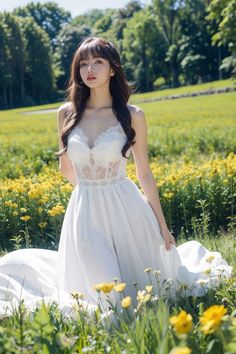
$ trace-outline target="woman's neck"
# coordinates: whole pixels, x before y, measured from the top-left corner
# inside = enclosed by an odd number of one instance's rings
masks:
[[[112,96],[109,90],[104,90],[100,87],[98,90],[94,89],[90,89],[90,95],[87,101],[86,108],[91,108],[97,110],[99,110],[107,108],[112,108],[113,97]]]

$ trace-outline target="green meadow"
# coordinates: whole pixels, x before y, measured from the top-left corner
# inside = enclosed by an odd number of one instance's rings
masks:
[[[186,297],[185,288],[172,302],[166,298],[159,298],[150,292],[150,296],[140,300],[140,307],[135,311],[131,305],[123,308],[123,312],[118,314],[116,326],[108,319],[104,321],[98,311],[92,318],[81,310],[78,302],[76,319],[64,318],[55,304],[48,307],[44,306],[29,314],[22,304],[15,313],[0,320],[0,353],[112,353],[127,354],[131,353],[182,354],[232,354],[236,352],[235,292],[236,246],[235,234],[236,164],[236,92],[232,92],[150,102],[140,102],[145,99],[223,87],[233,87],[235,82],[228,80],[131,96],[130,102],[139,106],[144,110],[147,122],[148,148],[150,163],[160,195],[161,204],[169,226],[174,230],[178,245],[192,238],[199,241],[210,250],[220,252],[225,260],[232,265],[234,270],[231,278],[222,282],[219,288],[206,290],[203,297]],[[0,245],[2,255],[14,249],[29,247],[57,248],[63,217],[72,188],[58,170],[58,162],[54,155],[58,148],[56,112],[32,113],[36,110],[57,108],[61,103],[55,104],[0,111],[0,166],[0,213],[2,221],[0,227]],[[127,174],[139,186],[132,157],[127,165]],[[171,324],[170,320],[173,316],[177,317],[179,326]],[[206,325],[212,325],[212,331],[202,327],[203,317]],[[181,311],[186,311],[187,317],[183,314],[179,317]],[[55,207],[60,211],[53,213]],[[129,295],[124,292],[123,297]]]

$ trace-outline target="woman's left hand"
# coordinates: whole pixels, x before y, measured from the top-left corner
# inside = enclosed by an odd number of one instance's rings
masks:
[[[161,230],[161,234],[165,241],[167,251],[168,250],[170,249],[172,244],[176,246],[176,242],[175,239],[168,229],[169,228],[164,228],[166,229]]]

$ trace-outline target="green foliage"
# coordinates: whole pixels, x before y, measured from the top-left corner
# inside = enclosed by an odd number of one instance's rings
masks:
[[[70,74],[71,63],[73,59],[73,56],[81,41],[91,34],[91,30],[90,27],[84,25],[79,27],[75,25],[75,26],[68,24],[62,28],[57,37],[57,47],[54,54],[54,63],[57,74],[57,87],[65,90],[66,83]]]
[[[236,48],[236,0],[211,0],[208,7],[208,14],[207,18],[210,20],[215,20],[217,23],[218,31],[214,33],[212,39],[214,44],[217,43],[220,45],[225,44],[229,45],[229,49],[235,54]]]
[[[53,2],[47,2],[43,4],[39,2],[35,3],[36,2],[31,2],[23,7],[19,7],[14,9],[13,13],[20,17],[27,18],[31,17],[38,25],[42,29],[47,33],[50,39],[53,48],[55,48],[56,42],[56,37],[63,25],[71,21],[71,16],[70,12],[66,11]]]
[[[99,306],[91,316],[82,308],[79,300],[75,302],[74,310],[71,315],[64,315],[54,301],[49,304],[39,303],[35,309],[27,309],[22,299],[9,316],[1,317],[0,334],[0,353],[59,353],[82,353],[86,352],[99,353],[112,352],[121,354],[125,352],[130,353],[143,353],[170,354],[171,349],[186,346],[191,348],[193,354],[200,354],[213,353],[222,354],[226,353],[233,354],[236,342],[235,331],[235,311],[234,307],[235,301],[235,278],[232,277],[221,282],[218,288],[205,290],[204,294],[200,297],[188,296],[182,292],[177,292],[175,298],[166,298],[155,294],[151,289],[149,299],[141,302],[139,308],[132,305],[115,312],[115,321],[113,316],[100,314]],[[206,334],[201,331],[200,320],[206,310],[210,309],[212,305],[223,305],[227,312],[226,316],[221,318],[216,331],[211,334]],[[229,234],[215,241],[206,237],[200,241],[208,248],[220,249],[224,259],[233,259],[234,237]],[[190,315],[193,327],[181,335],[177,333],[174,327],[170,322],[171,317],[178,316],[182,309]],[[235,267],[235,257],[231,264]],[[127,295],[122,293],[121,298]],[[106,300],[109,301],[109,293]]]
[[[124,37],[123,42],[124,57],[126,58],[126,62],[124,66],[128,76],[134,81],[137,82],[138,90],[144,92],[153,90],[153,83],[158,72],[161,76],[161,62],[163,62],[165,54],[165,44],[163,36],[157,26],[156,20],[149,11],[143,11],[136,12],[128,22],[123,32]]]

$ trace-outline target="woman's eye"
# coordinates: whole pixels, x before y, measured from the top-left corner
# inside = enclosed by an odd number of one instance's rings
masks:
[[[80,66],[81,67],[85,65],[84,63],[81,63]]]
[[[100,60],[96,60],[95,64],[96,63],[102,63],[102,61]]]

